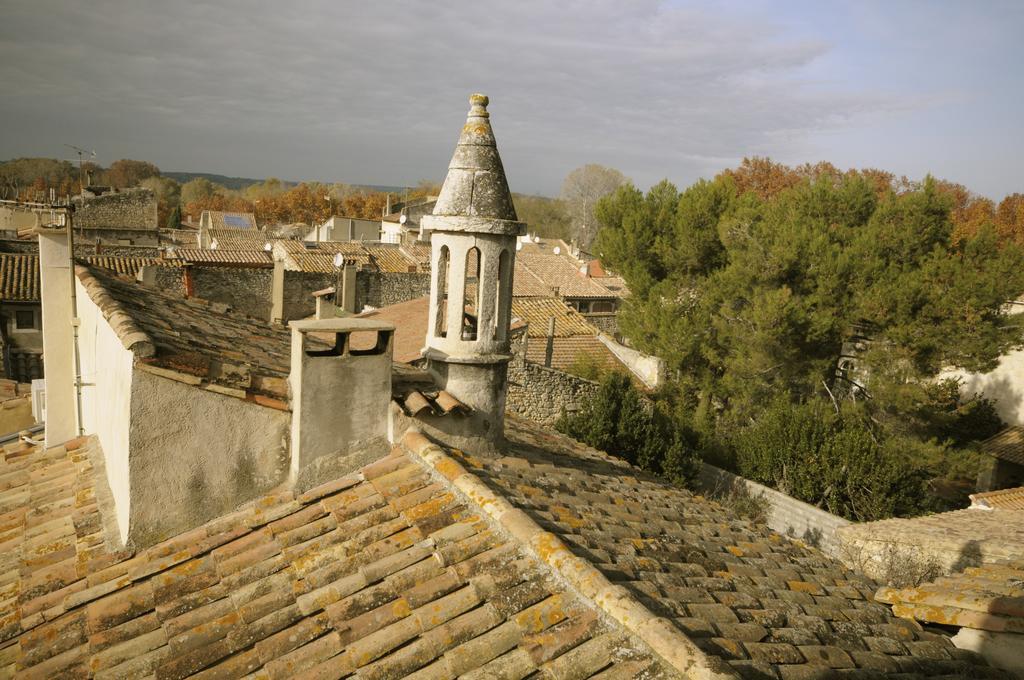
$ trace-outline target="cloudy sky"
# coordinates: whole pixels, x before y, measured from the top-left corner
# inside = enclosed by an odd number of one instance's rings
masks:
[[[123,157],[150,160],[165,170],[201,171],[240,176],[397,185],[442,178],[472,91],[490,94],[492,119],[513,191],[555,195],[569,170],[591,161],[616,167],[645,187],[665,177],[683,186],[756,154],[791,163],[828,159],[841,167],[879,167],[916,178],[930,172],[995,198],[1024,189],[1024,41],[1024,2],[859,1],[855,2],[660,2],[652,0],[545,1],[304,1],[3,0],[0,14],[0,159],[27,156],[69,157],[64,142],[94,148],[102,165]]]

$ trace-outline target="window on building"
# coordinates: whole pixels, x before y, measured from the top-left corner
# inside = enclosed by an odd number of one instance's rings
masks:
[[[35,329],[35,312],[32,310],[18,310],[15,314],[15,325],[16,329],[21,330]]]

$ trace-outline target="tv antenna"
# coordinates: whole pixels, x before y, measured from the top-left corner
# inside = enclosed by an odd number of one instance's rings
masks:
[[[94,162],[97,156],[95,150],[90,151],[74,145],[65,143],[64,146],[70,148],[76,152],[78,156],[80,180],[80,193],[84,193],[84,172],[83,168],[84,164],[84,158],[89,157],[90,161]]]

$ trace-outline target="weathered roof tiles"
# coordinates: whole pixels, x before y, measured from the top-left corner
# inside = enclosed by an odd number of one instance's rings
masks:
[[[27,499],[50,503],[46,510],[4,515],[3,608],[0,612],[0,677],[150,677],[162,680],[187,677],[324,678],[474,678],[521,677],[584,678],[673,677],[658,661],[558,583],[468,505],[400,449],[355,473],[297,495],[284,491],[134,555],[106,551],[100,533],[99,509],[84,483],[89,471],[81,442],[47,451],[31,446],[8,451],[0,463],[0,509],[23,508]]]

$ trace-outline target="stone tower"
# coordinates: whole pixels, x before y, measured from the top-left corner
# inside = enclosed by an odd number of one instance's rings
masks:
[[[524,234],[527,225],[518,221],[489,120],[488,97],[476,93],[469,98],[471,106],[433,213],[420,219],[423,231],[430,231],[432,274],[429,319],[425,352],[429,369],[438,384],[473,410],[469,418],[451,424],[460,431],[451,433],[459,446],[459,438],[485,444],[500,444],[503,433],[507,364],[511,358],[509,336],[514,261],[517,236]]]

